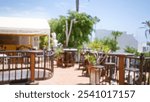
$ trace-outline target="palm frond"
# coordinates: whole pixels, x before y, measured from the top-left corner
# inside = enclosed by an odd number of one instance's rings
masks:
[[[147,25],[150,29],[150,21],[147,21]]]
[[[148,36],[148,32],[150,35],[150,30],[146,29],[148,30],[145,30],[145,35],[147,39]]]
[[[145,27],[142,28],[146,28],[145,33],[146,39],[148,36],[149,33],[150,35],[150,21],[146,21],[141,23],[144,24]]]
[[[146,28],[144,27],[138,27],[141,28]]]

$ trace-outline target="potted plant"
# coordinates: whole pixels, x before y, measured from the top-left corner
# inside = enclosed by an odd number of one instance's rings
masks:
[[[55,49],[55,57],[57,65],[57,67],[62,67],[63,65],[63,60],[62,62],[63,58],[62,53],[63,53],[63,49],[58,47],[58,48]]]
[[[85,55],[85,61],[87,70],[87,74],[90,75],[90,73],[92,66],[94,66],[96,63],[96,57],[92,54],[89,53]]]
[[[96,39],[94,41],[89,43],[88,46],[89,49],[91,49],[91,51],[85,55],[85,58],[87,62],[88,74],[89,74],[91,69],[93,65],[101,64],[101,63],[107,58],[103,56],[104,54],[105,56],[110,52],[110,48],[106,45],[103,44],[100,40]],[[99,52],[100,52],[104,53],[102,55],[101,57],[99,54]]]

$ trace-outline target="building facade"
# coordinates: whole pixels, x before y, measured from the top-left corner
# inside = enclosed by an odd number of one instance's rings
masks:
[[[117,52],[124,52],[124,50],[127,46],[132,47],[136,49],[138,49],[138,42],[134,37],[133,35],[129,34],[126,33],[126,32],[122,32],[124,33],[119,37],[117,39],[119,48],[121,49],[117,50]],[[94,37],[95,38],[102,39],[106,37],[108,37],[112,38],[113,36],[111,34],[113,30],[108,30],[98,29],[100,30],[96,30]]]
[[[140,52],[144,52],[145,53],[150,52],[150,46],[148,45],[146,44],[148,43],[140,43],[138,47],[138,51]]]

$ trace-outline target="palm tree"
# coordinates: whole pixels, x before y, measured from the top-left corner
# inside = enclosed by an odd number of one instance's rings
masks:
[[[146,28],[145,33],[146,39],[148,34],[150,35],[150,21],[146,21],[141,23],[144,24],[144,28]]]
[[[150,20],[148,21],[142,22],[143,25],[144,23],[144,27],[141,28],[146,28],[145,33],[146,39],[148,37],[148,33],[150,36]],[[150,42],[147,42],[147,46],[150,46]],[[149,52],[149,57],[150,55],[150,50]]]
[[[76,0],[76,12],[79,12],[79,0]]]
[[[79,0],[76,0],[76,12],[79,12],[79,7],[80,3]],[[88,0],[88,1],[89,1],[90,0]]]
[[[117,41],[117,38],[122,35],[122,32],[117,31],[113,31],[112,34],[114,37],[115,41]]]

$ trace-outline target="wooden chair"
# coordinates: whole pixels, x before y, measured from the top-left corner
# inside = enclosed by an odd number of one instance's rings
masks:
[[[85,53],[80,53],[80,56],[79,67],[78,69],[80,69],[82,66],[84,71],[85,67]]]
[[[141,59],[135,56],[130,56],[125,58],[127,59],[126,60],[125,59],[126,63],[125,67],[126,65],[125,70],[125,83],[129,85],[137,84],[136,83],[139,78],[139,75],[140,71],[139,66],[140,62],[139,64],[140,60]]]
[[[150,57],[148,58],[149,57],[145,58],[147,57],[144,58],[143,68],[142,79],[142,83],[140,84],[149,85],[150,85]]]
[[[106,81],[107,83],[107,80],[110,85],[112,84],[114,84],[117,83],[118,85],[118,78],[117,80],[118,76],[118,72],[116,71],[118,71],[117,62],[117,58],[114,56],[107,56],[106,60],[105,58],[105,63],[104,64],[106,72],[105,77],[106,77]],[[113,83],[112,82],[113,80]]]
[[[64,62],[64,67],[70,67],[74,65],[74,60],[73,53],[71,52],[64,52],[64,60],[63,64]]]
[[[149,85],[150,83],[150,58],[145,58],[144,55],[139,56],[141,57],[134,57],[130,58],[130,66],[126,68],[125,69],[126,73],[127,71],[127,79],[126,77],[127,81],[127,84],[132,85],[136,85],[134,84],[139,85]]]

